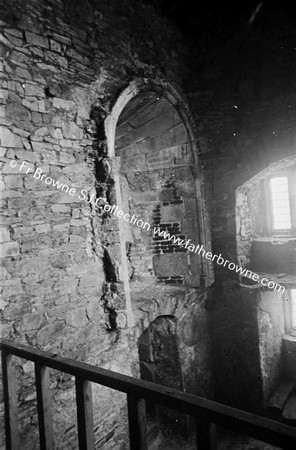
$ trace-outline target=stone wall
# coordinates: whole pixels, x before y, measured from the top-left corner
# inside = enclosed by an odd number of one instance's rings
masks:
[[[262,212],[260,198],[260,182],[282,159],[291,164],[295,154],[295,82],[291,74],[296,70],[294,42],[284,34],[295,35],[295,24],[290,20],[266,16],[241,40],[234,36],[221,47],[215,48],[201,69],[195,65],[200,62],[198,45],[192,56],[190,73],[187,43],[148,1],[137,1],[3,0],[1,6],[1,43],[3,54],[0,67],[2,80],[0,120],[1,142],[1,206],[3,210],[1,228],[2,336],[139,378],[139,348],[142,336],[164,316],[176,318],[174,329],[178,343],[179,384],[186,392],[212,397],[214,364],[216,399],[242,408],[259,411],[278,381],[282,325],[279,298],[268,291],[242,286],[234,273],[223,267],[215,265],[216,282],[209,297],[207,288],[213,281],[212,269],[206,259],[177,248],[127,225],[103,209],[99,197],[113,205],[120,199],[120,206],[127,211],[135,209],[137,214],[180,238],[190,238],[194,244],[202,244],[211,252],[211,230],[213,234],[213,253],[243,265],[249,264],[253,238],[262,232]],[[125,110],[115,118],[114,108],[121,109],[121,93],[129,91],[132,82],[136,83],[155,79],[159,89],[151,92],[164,95],[166,85],[180,93],[185,90],[198,126],[186,123],[187,105],[170,97],[171,109],[157,116],[148,131],[158,139],[148,139],[139,123],[126,121]],[[103,449],[127,448],[125,400],[119,395],[98,387],[94,395],[96,431],[96,445]],[[71,447],[76,439],[72,378],[53,372],[52,381],[55,409],[55,430],[59,449],[66,440]],[[24,448],[29,448],[37,432],[34,380],[31,364],[16,361],[20,377],[28,388],[19,388],[20,427]],[[209,226],[200,162],[206,175],[207,204],[211,207],[212,231]],[[113,123],[112,133],[107,133],[107,123]],[[174,131],[170,136],[165,126]]]
[[[151,320],[164,313],[170,298],[170,313],[178,316],[180,333],[185,333],[180,345],[183,352],[184,370],[182,374],[184,390],[202,394],[211,392],[210,353],[205,304],[206,290],[192,291],[188,288],[180,292],[168,291],[165,296],[160,289],[142,295],[146,304],[143,312],[140,301],[134,308],[135,328],[128,327],[126,283],[123,260],[122,247],[120,223],[117,218],[100,208],[99,196],[110,203],[117,201],[116,183],[117,169],[116,160],[109,155],[104,125],[120,93],[135,79],[165,80],[180,92],[188,76],[186,43],[176,30],[148,2],[128,1],[89,1],[49,0],[37,1],[4,0],[1,4],[1,44],[4,57],[1,62],[1,166],[3,175],[1,179],[3,213],[1,226],[2,336],[72,358],[136,377],[140,376],[137,340],[150,322],[145,322],[147,308],[156,314]],[[103,449],[128,448],[125,397],[102,388],[94,388],[94,406],[96,445]],[[57,448],[76,446],[76,422],[72,378],[53,371],[51,376],[55,418],[54,423]],[[37,433],[36,402],[32,365],[16,360],[19,376],[20,429],[23,448],[32,448]],[[191,308],[199,310],[199,321],[190,323]],[[132,300],[137,301],[143,290],[139,285]],[[137,267],[141,273],[145,272],[145,265]],[[198,327],[206,332],[200,338]]]

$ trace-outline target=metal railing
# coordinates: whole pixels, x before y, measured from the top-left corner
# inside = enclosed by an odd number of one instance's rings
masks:
[[[130,444],[131,450],[147,450],[146,419],[146,401],[169,408],[194,417],[196,422],[197,449],[202,450],[212,450],[216,448],[215,439],[215,425],[219,425],[235,432],[244,434],[267,443],[289,450],[296,450],[296,428],[258,416],[221,404],[149,382],[127,376],[80,362],[55,355],[20,344],[1,339],[0,346],[2,358],[5,416],[6,448],[14,450],[20,449],[17,414],[17,400],[16,377],[14,371],[14,366],[11,361],[13,355],[33,362],[35,366],[35,372],[39,429],[40,448],[48,450],[54,448],[54,437],[53,432],[50,381],[49,374],[51,368],[71,375],[75,377],[79,450],[94,450],[93,416],[91,383],[96,383],[127,394],[127,398]]]

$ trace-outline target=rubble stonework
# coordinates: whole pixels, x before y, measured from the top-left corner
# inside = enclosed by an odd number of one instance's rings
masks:
[[[250,28],[241,28],[241,18],[224,36],[227,7],[219,19],[204,6],[181,31],[161,12],[159,0],[2,0],[0,21],[1,71],[0,107],[1,221],[0,229],[1,337],[129,375],[149,379],[252,412],[260,412],[280,379],[282,337],[285,330],[282,295],[259,284],[249,284],[232,269],[190,250],[195,244],[224,261],[252,268],[255,248],[258,267],[274,269],[266,278],[282,284],[296,284],[295,240],[286,241],[275,259],[278,246],[265,235],[265,214],[261,198],[268,175],[295,165],[295,20],[277,14],[269,1]],[[104,450],[128,448],[126,397],[106,388],[93,385],[95,446]],[[51,371],[56,448],[74,448],[77,442],[74,380],[70,376]],[[31,363],[15,359],[18,375],[19,425],[23,448],[31,449],[38,433],[34,371]],[[103,208],[103,204],[118,205],[119,210],[137,217],[152,226],[142,229]],[[188,242],[188,250],[153,234],[153,226]],[[174,1],[176,15],[183,3]],[[222,26],[212,28],[211,18]],[[236,12],[226,23],[235,23]],[[167,9],[167,17],[174,13],[174,7]]]
[[[1,41],[3,56],[0,69],[2,78],[0,123],[1,139],[2,194],[1,203],[3,210],[1,229],[2,336],[72,358],[139,377],[137,339],[143,331],[141,317],[136,318],[136,328],[127,328],[125,283],[122,277],[120,233],[118,219],[94,206],[92,199],[102,197],[111,204],[116,203],[114,161],[108,154],[104,123],[119,95],[133,79],[140,77],[167,80],[180,91],[187,76],[186,62],[187,56],[183,38],[146,2],[99,2],[96,8],[89,2],[3,0],[1,20]],[[94,397],[100,408],[94,411],[98,448],[127,448],[125,399],[121,395],[94,388]],[[75,415],[72,378],[62,374],[52,373],[52,385],[55,410],[54,428],[58,446],[67,441],[69,445],[77,439],[74,431]],[[19,373],[20,429],[24,448],[34,441],[37,431],[36,404],[32,366],[18,360],[17,365]],[[177,291],[168,286],[182,316],[182,299],[191,295],[190,289]],[[186,364],[189,373],[188,390],[194,390],[194,362],[189,358]],[[150,301],[162,303],[156,291]],[[72,194],[83,191],[85,196],[83,200]],[[69,188],[56,189],[55,181]],[[210,381],[204,381],[204,389],[209,391]],[[25,168],[18,170],[24,160]],[[11,166],[13,160],[19,167]]]

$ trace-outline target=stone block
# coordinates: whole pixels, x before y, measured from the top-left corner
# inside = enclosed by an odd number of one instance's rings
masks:
[[[25,315],[30,313],[30,306],[27,302],[23,301],[20,303],[11,303],[7,309],[5,311],[5,319],[8,320],[15,320],[21,318]]]
[[[53,226],[53,230],[59,232],[63,232],[69,230],[70,225],[67,221],[66,223],[55,225]]]
[[[39,345],[43,346],[47,344],[51,341],[56,340],[59,338],[62,338],[63,331],[65,327],[65,322],[62,320],[56,320],[56,321],[47,325],[40,329],[37,335],[37,337]]]
[[[22,243],[22,253],[26,253],[31,251],[34,250],[38,249],[39,246],[36,240],[34,239],[30,239],[32,240],[27,240]]]
[[[88,110],[87,108],[86,110],[86,108],[82,106],[78,106],[78,117],[84,118],[85,119],[89,119],[90,114]]]
[[[6,280],[6,281],[2,283],[1,296],[5,299],[11,296],[19,294],[23,292],[23,287],[21,283],[21,279],[9,279],[11,280]]]
[[[68,164],[70,163],[71,164],[75,163],[75,159],[74,155],[68,153],[62,152],[60,152],[60,157],[59,159],[61,163]]]
[[[71,148],[72,148],[72,141],[68,139],[62,139],[61,141],[60,139],[60,144],[62,147]]]
[[[71,262],[68,256],[64,254],[59,254],[55,256],[54,257],[51,262],[52,266],[55,268],[63,269],[71,265]]]
[[[6,308],[9,304],[9,301],[8,300],[4,300],[3,296],[1,296],[0,299],[0,309],[2,310]]]
[[[13,159],[15,158],[15,154],[14,149],[13,151],[10,147],[7,151],[6,156],[8,159]]]
[[[62,51],[62,47],[60,43],[55,41],[51,39],[50,40],[50,49],[57,52],[61,52]]]
[[[53,197],[53,201],[54,203],[63,204],[73,203],[73,202],[77,201],[77,197],[75,196],[70,195],[69,193],[63,192],[59,192]]]
[[[165,223],[168,222],[172,222],[181,221],[184,217],[184,205],[183,204],[179,204],[175,205],[161,206],[161,221]]]
[[[51,130],[51,136],[56,139],[63,139],[63,135],[62,132],[60,128],[55,128]]]
[[[9,242],[10,240],[10,235],[9,230],[8,228],[0,227],[0,241],[1,243],[5,242]]]
[[[68,62],[66,58],[54,52],[49,51],[45,51],[45,58],[46,60],[54,63],[56,67],[61,66],[59,67],[67,68],[68,66]]]
[[[85,224],[84,220],[80,219],[78,219],[72,218],[70,224],[72,225],[70,226],[77,227],[81,227],[85,225]]]
[[[53,103],[53,107],[59,109],[63,109],[68,111],[74,108],[75,106],[75,102],[59,98],[55,97],[54,96]]]
[[[8,36],[6,35],[9,41],[14,45],[18,47],[22,46],[23,42],[23,40],[21,39],[19,39],[13,36]]]
[[[69,213],[70,211],[70,207],[66,206],[67,205],[63,205],[57,204],[59,205],[53,205],[51,208],[54,213]]]
[[[22,142],[19,136],[13,133],[8,129],[2,126],[0,126],[0,136],[1,146],[6,147],[18,148],[22,148]]]
[[[35,47],[31,46],[30,49],[30,50],[33,54],[39,56],[37,57],[43,58],[44,54],[44,51],[42,49]],[[35,74],[34,79],[35,81],[42,80],[43,83],[44,81],[43,77],[36,75]]]
[[[49,132],[48,127],[44,126],[40,128],[38,128],[35,132],[35,136],[38,136],[43,137],[49,134]]]
[[[86,326],[89,322],[86,315],[86,311],[84,307],[78,307],[80,308],[75,308],[75,309],[68,312],[67,317],[67,323],[72,326],[78,328],[80,328]]]
[[[37,103],[38,111],[38,112],[42,113],[46,113],[50,111],[51,105],[51,104],[48,100],[44,99],[40,100],[39,99]]]
[[[98,286],[102,283],[103,279],[98,275],[85,275],[85,276],[80,277],[79,288],[86,288],[92,286]]]
[[[18,121],[29,121],[30,119],[30,113],[26,107],[24,106],[19,102],[13,102],[11,103],[7,103],[5,110],[6,114],[6,118],[10,119],[13,121],[17,120]]]
[[[22,39],[23,35],[23,33],[16,29],[10,28],[12,29],[5,29],[5,33],[3,34],[7,35],[11,35],[19,38]]]
[[[41,69],[42,70],[51,71],[49,72],[58,73],[59,71],[60,70],[53,65],[42,63],[37,63],[37,67]]]
[[[45,48],[49,48],[49,44],[48,39],[42,36],[30,32],[26,32],[25,34],[27,42],[27,43]]]
[[[83,132],[81,128],[77,126],[74,122],[64,122],[62,125],[63,134],[66,139],[82,139],[83,137]]]
[[[48,233],[50,230],[50,225],[48,224],[42,224],[40,225],[36,225],[35,230],[36,228],[37,233]]]
[[[23,99],[22,102],[23,105],[32,111],[38,112],[38,105],[37,101],[28,101],[27,99]]]
[[[45,96],[44,89],[38,85],[36,84],[26,83],[25,88],[25,94],[26,96],[43,97]]]
[[[80,210],[78,208],[74,208],[76,209],[73,209],[72,214],[72,218],[74,219],[78,219],[80,216]]]
[[[27,161],[33,163],[37,161],[36,155],[31,151],[31,147],[30,146],[30,150],[17,150],[17,158],[23,161]],[[33,168],[34,168],[34,165],[30,164],[29,164],[22,168],[22,170],[24,174],[28,167]]]
[[[73,40],[69,37],[65,36],[55,33],[53,33],[53,35],[54,39],[66,45],[71,45],[72,41]]]
[[[61,128],[64,122],[63,121],[60,116],[54,115],[56,116],[53,116],[51,120],[51,125],[52,123],[53,127],[57,127]]]
[[[14,50],[11,55],[11,60],[20,64],[16,64],[18,65],[28,65],[29,63],[29,59],[28,55],[22,52],[15,50]]]
[[[16,127],[13,127],[11,131],[16,134],[24,138],[28,138],[29,137],[31,133],[29,132]]]
[[[9,198],[22,197],[22,193],[18,191],[14,190],[7,190],[7,189],[0,193],[0,198]]]
[[[184,275],[188,274],[189,269],[188,266],[188,257],[187,253],[182,253],[174,254],[170,253],[168,254],[159,254],[153,256],[153,269],[157,277],[168,277],[173,276]]]
[[[32,145],[34,152],[38,152],[42,153],[48,150],[53,150],[53,145],[49,143],[39,142],[34,141],[33,140]]]
[[[43,314],[41,313],[35,312],[37,313],[33,313],[28,316],[25,317],[22,322],[20,327],[22,332],[33,330],[38,330],[42,324],[44,320]]]
[[[86,246],[86,238],[82,236],[72,234],[70,237],[70,243],[84,243]]]
[[[13,48],[14,46],[4,35],[0,33],[0,43],[9,48]]]
[[[7,242],[9,243],[4,243],[0,244],[0,258],[10,257],[11,256],[15,256],[19,254],[19,244],[16,242]]]

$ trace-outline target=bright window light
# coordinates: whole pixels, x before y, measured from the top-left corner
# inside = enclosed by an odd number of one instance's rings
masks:
[[[292,329],[296,329],[296,289],[292,289],[291,292],[291,327]]]
[[[271,201],[273,221],[273,230],[291,230],[292,226],[291,219],[291,214],[289,194],[288,176],[281,176],[279,177],[275,177],[270,179],[271,196]]]

